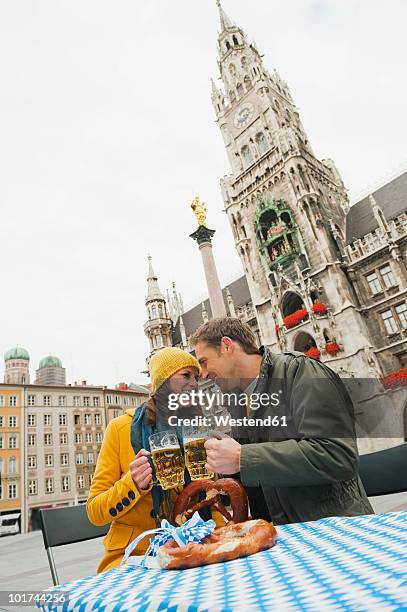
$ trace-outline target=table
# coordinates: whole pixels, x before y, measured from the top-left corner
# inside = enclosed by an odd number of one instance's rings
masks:
[[[145,611],[158,610],[198,612],[210,611],[285,610],[380,610],[380,612],[407,609],[407,512],[403,512],[357,517],[337,517],[277,527],[278,543],[274,548],[246,558],[204,567],[174,571],[141,568],[131,564],[56,587],[69,593],[70,601],[64,607],[42,606],[43,610],[49,612],[56,610],[87,612],[97,610],[117,612],[131,610]]]

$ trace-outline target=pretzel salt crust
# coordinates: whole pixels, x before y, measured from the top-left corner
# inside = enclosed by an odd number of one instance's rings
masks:
[[[173,519],[172,522],[177,525],[181,525],[187,520],[191,518],[195,511],[199,510],[205,507],[211,506],[225,517],[228,522],[233,520],[234,523],[239,523],[247,520],[248,516],[248,501],[246,493],[240,482],[231,478],[224,478],[216,481],[210,480],[200,480],[194,481],[187,485],[178,497],[174,505]],[[221,494],[229,498],[233,514],[232,516],[222,503]],[[206,496],[204,500],[199,501],[198,495],[201,491],[205,492]]]
[[[201,543],[193,543],[180,547],[173,539],[158,549],[157,557],[160,568],[171,569],[184,569],[222,562],[248,556],[269,548],[275,544],[277,533],[273,525],[262,519],[257,519],[235,524],[231,522],[227,525],[216,530],[211,534],[203,539]]]

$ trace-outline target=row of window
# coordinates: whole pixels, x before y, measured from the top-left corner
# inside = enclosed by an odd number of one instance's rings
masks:
[[[372,295],[377,295],[375,294],[381,293],[385,290],[397,285],[397,282],[395,278],[392,270],[389,264],[388,264],[372,272],[366,276],[366,279],[370,289]]]
[[[136,397],[130,397],[126,396],[122,397],[117,395],[114,396],[114,401],[112,395],[106,395],[106,403],[110,405],[117,404],[115,405],[119,405],[121,404],[121,400],[123,400],[123,404],[126,406],[132,406],[137,407],[141,400],[140,398]]]
[[[8,397],[8,406],[11,407],[17,407],[17,396],[11,395],[9,396]],[[6,400],[7,396],[1,395],[0,396],[0,407],[2,407],[6,406]]]
[[[37,455],[28,455],[28,469],[37,469]],[[54,467],[54,454],[45,454],[44,459],[45,467]],[[60,453],[60,466],[64,467],[69,465],[69,453]],[[86,452],[86,463],[89,465],[95,465],[95,452]],[[76,465],[84,465],[84,453],[77,453],[75,456],[75,461]]]
[[[77,396],[73,396],[73,406],[81,406],[90,407],[92,404],[95,408],[100,406],[100,398],[95,396],[96,397],[83,396],[85,397]],[[49,406],[53,405],[52,401],[53,399],[51,395],[43,395],[42,400],[42,405]],[[28,405],[33,406],[37,405],[37,395],[28,395]],[[58,407],[67,406],[67,396],[58,396]],[[81,404],[81,398],[84,401]]]
[[[82,444],[84,439],[86,444],[93,444],[93,432],[85,432],[85,436],[81,433],[75,433],[74,436],[75,444]],[[44,445],[49,446],[53,445],[53,433],[44,433]],[[36,446],[37,440],[37,434],[28,433],[28,446]],[[62,446],[68,444],[68,433],[59,433],[59,442]],[[95,441],[98,445],[102,442],[103,436],[103,432],[96,432],[95,437]]]
[[[8,499],[16,499],[17,497],[17,484],[15,483],[9,483],[8,486]],[[0,500],[4,499],[3,498],[3,487],[1,481],[0,483]]]
[[[7,448],[10,449],[17,449],[19,440],[18,439],[18,434],[9,434],[8,437],[8,441]],[[6,447],[6,438],[5,434],[1,433],[0,434],[0,449],[5,449]]]
[[[380,313],[385,327],[388,334],[394,334],[407,329],[407,304],[404,302],[390,308],[385,311]]]
[[[50,494],[55,492],[55,483],[54,478],[45,478],[44,485],[45,493]],[[36,479],[28,480],[28,491],[29,495],[38,495],[38,482]],[[70,491],[71,486],[70,483],[70,479],[69,475],[61,476],[61,491],[63,492]],[[77,475],[77,489],[85,489],[86,485],[85,475]],[[92,478],[92,474],[88,474],[88,486],[91,487]]]
[[[16,428],[18,425],[18,417],[13,415],[12,415],[8,417],[8,427],[11,428]],[[0,416],[0,428],[5,427],[6,421],[5,417],[1,415]]]
[[[13,456],[8,459],[8,474],[10,475],[17,474],[18,472],[18,459]],[[0,457],[0,475],[4,475],[3,460],[4,459]]]
[[[48,413],[43,415],[43,426],[52,426],[52,414]],[[67,426],[67,413],[60,413],[58,416],[59,426]],[[36,414],[27,414],[27,420],[28,426],[36,426]],[[102,425],[102,418],[101,413],[95,413],[93,416],[95,425]],[[85,425],[92,425],[92,414],[88,413],[83,415]],[[80,425],[82,421],[81,416],[82,415],[74,414],[74,425]]]

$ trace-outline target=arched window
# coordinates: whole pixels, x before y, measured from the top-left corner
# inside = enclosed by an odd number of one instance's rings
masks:
[[[153,319],[157,318],[157,308],[154,304],[152,307],[152,317]]]
[[[244,78],[244,83],[246,91],[249,91],[250,87],[251,89],[252,83],[250,78],[247,74]]]
[[[233,42],[235,46],[239,45],[239,42],[236,36],[237,35],[233,35]]]
[[[244,55],[241,59],[241,65],[243,70],[245,70],[247,66],[247,59]]]
[[[230,41],[226,41],[225,45],[226,47],[226,51],[230,50],[231,46],[229,42]]]
[[[241,153],[245,167],[247,167],[254,163],[253,155],[252,154],[250,149],[247,145],[242,148]]]
[[[244,94],[243,85],[240,83],[238,83],[236,89],[237,87],[237,91],[238,97],[240,97]]]
[[[267,151],[269,147],[268,146],[267,140],[264,134],[264,133],[261,132],[256,135],[256,140],[260,155],[263,155]]]

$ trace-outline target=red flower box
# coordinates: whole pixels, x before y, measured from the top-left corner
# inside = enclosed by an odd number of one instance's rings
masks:
[[[407,385],[407,368],[403,368],[393,372],[383,378],[382,379],[382,383],[384,387],[389,389]]]
[[[315,314],[322,314],[320,315],[326,314],[328,309],[327,305],[322,303],[317,302],[312,305],[312,309]]]
[[[340,352],[340,346],[335,342],[328,342],[325,347],[327,353],[334,356]]]
[[[312,347],[308,350],[303,353],[309,357],[320,360],[321,351],[316,347]]]
[[[287,329],[292,328],[300,324],[308,315],[308,311],[304,308],[302,308],[287,316],[283,318],[283,322],[285,326]]]
[[[278,335],[279,329],[279,325],[277,324],[275,324],[275,331],[276,335]]]

